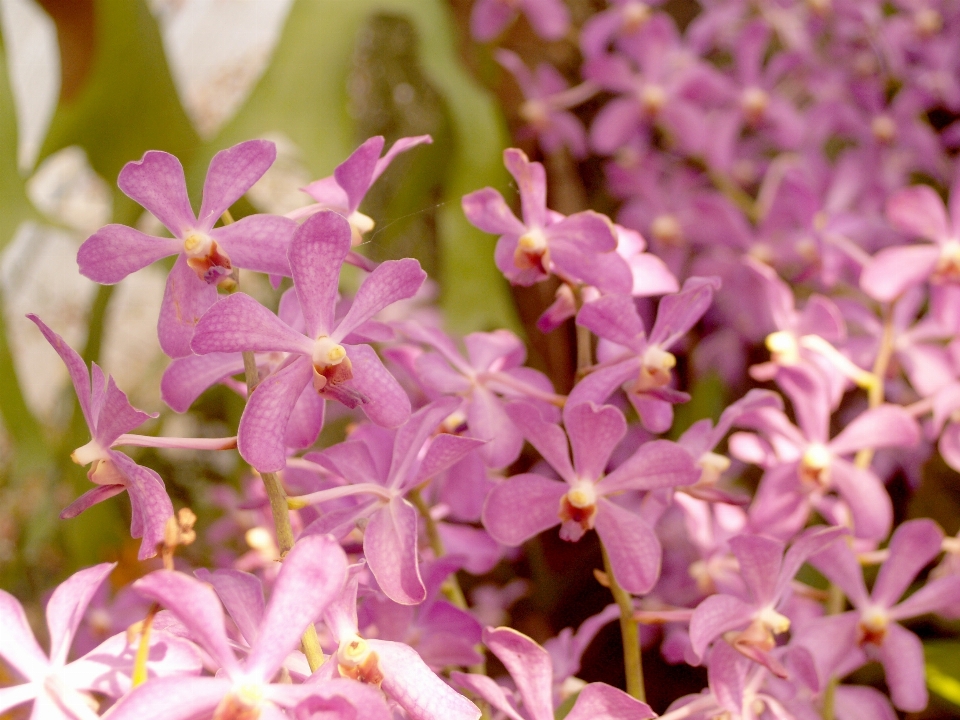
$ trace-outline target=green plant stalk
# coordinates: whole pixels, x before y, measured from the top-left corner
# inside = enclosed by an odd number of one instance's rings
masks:
[[[601,542],[601,550],[603,558],[604,568],[611,592],[620,610],[620,624],[623,648],[627,693],[636,699],[645,702],[645,691],[642,666],[641,646],[639,640],[638,624],[634,617],[634,609],[631,596],[618,584],[606,549]]]

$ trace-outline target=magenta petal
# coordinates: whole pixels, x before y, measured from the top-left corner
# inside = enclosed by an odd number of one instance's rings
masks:
[[[190,345],[197,325],[202,317],[217,301],[217,287],[203,282],[187,264],[185,255],[180,254],[168,276],[158,319],[158,337],[162,351],[173,358],[190,356],[192,352]]]
[[[50,661],[52,665],[65,665],[73,638],[93,596],[110,573],[116,567],[116,563],[103,563],[77,572],[58,586],[52,595],[46,607],[46,618],[51,640]]]
[[[523,218],[524,224],[529,227],[542,228],[547,225],[546,194],[546,174],[543,164],[536,162],[531,162],[523,151],[516,148],[508,148],[503,153],[504,163],[507,169],[516,180],[520,194]]]
[[[940,257],[941,251],[938,246],[924,244],[912,246],[899,246],[886,248],[878,252],[864,268],[860,277],[860,287],[871,297],[882,302],[892,301],[910,288],[923,283],[933,271]]]
[[[347,564],[346,556],[337,542],[330,537],[313,535],[299,539],[286,556],[274,585],[270,601],[266,608],[257,641],[244,665],[244,672],[267,681],[275,674],[289,653],[298,647],[303,631],[313,622],[319,619],[327,605],[339,594],[346,578]]]
[[[684,448],[670,441],[662,440],[655,440],[643,444],[637,451],[612,472],[600,481],[597,488],[604,494],[625,490],[653,490],[661,488],[691,485],[699,479],[701,470],[692,457]]]
[[[20,602],[12,595],[0,589],[0,637],[4,638],[0,646],[0,657],[25,678],[30,681],[42,681],[50,666],[49,660],[36,641]]]
[[[179,253],[183,247],[178,239],[151,236],[124,225],[110,224],[103,227],[85,240],[78,250],[77,261],[81,275],[101,284],[111,284],[118,283],[132,273],[141,269],[162,258]]]
[[[417,510],[403,498],[395,497],[385,506],[373,513],[364,531],[364,552],[371,570],[384,593],[392,600],[403,605],[420,604],[426,597],[426,591],[420,576],[417,554]]]
[[[485,628],[482,637],[483,643],[501,661],[512,677],[521,696],[527,716],[533,720],[553,720],[552,685],[553,668],[549,653],[529,637],[509,627]]]
[[[202,568],[194,573],[197,578],[213,587],[225,608],[249,646],[253,646],[257,639],[265,608],[262,584],[256,576],[249,573],[231,569],[222,569],[211,572]]]
[[[810,557],[820,552],[848,534],[847,529],[838,527],[826,528],[813,527],[805,531],[794,542],[784,556],[772,597],[780,598],[787,589],[802,566]]]
[[[751,620],[753,608],[732,595],[718,594],[708,597],[698,605],[692,617],[689,630],[692,649],[698,658],[702,658],[710,642],[724,633],[744,626]]]
[[[889,615],[891,619],[899,620],[911,618],[928,613],[941,613],[950,608],[955,607],[957,600],[960,595],[960,575],[953,574],[940,577],[930,581],[904,601],[890,610]]]
[[[447,434],[440,434],[432,440],[426,454],[421,462],[413,484],[418,485],[444,471],[465,457],[469,453],[483,445],[483,441],[473,438]]]
[[[213,589],[207,585],[183,573],[159,569],[134,582],[133,587],[140,595],[165,607],[189,630],[191,639],[198,643],[227,673],[232,675],[237,671],[238,666],[225,631],[223,609]]]
[[[572,709],[566,717],[567,720],[625,720],[629,718],[633,720],[645,720],[656,717],[656,713],[645,703],[635,699],[621,690],[600,682],[595,682],[587,685],[582,689]]]
[[[286,466],[286,452],[284,444],[285,432],[290,415],[304,387],[311,382],[314,371],[309,358],[302,356],[268,377],[260,383],[249,398],[241,419],[238,431],[238,449],[243,459],[260,472],[278,472]]]
[[[516,10],[511,5],[495,0],[477,0],[472,9],[470,20],[470,29],[472,37],[479,41],[484,42],[491,40],[499,34],[510,21],[516,17]]]
[[[880,569],[871,594],[875,603],[888,608],[894,605],[906,591],[910,584],[925,566],[939,554],[944,533],[935,522],[929,519],[917,519],[903,523],[893,534],[888,547],[890,554]]]
[[[47,340],[61,358],[66,366],[75,390],[84,417],[92,436],[96,423],[91,400],[92,396],[90,375],[86,364],[77,352],[66,343],[61,336],[54,332],[37,316],[33,314],[28,314],[27,318],[34,322]]]
[[[482,513],[483,525],[494,539],[507,546],[517,546],[543,531],[560,523],[559,509],[561,499],[569,489],[567,485],[535,474],[520,474],[512,477],[494,487],[488,495]]]
[[[196,223],[186,191],[186,185],[182,165],[178,159],[168,153],[160,151],[147,151],[139,162],[128,162],[118,176],[118,186],[128,196],[148,210],[177,237],[183,237]]]
[[[334,176],[337,182],[344,190],[348,199],[348,209],[350,213],[356,210],[373,181],[373,175],[384,144],[384,138],[380,135],[368,139],[353,152],[348,159],[343,162],[335,169]]]
[[[601,497],[598,501],[598,510],[595,521],[595,529],[608,553],[613,571],[620,585],[630,593],[639,595],[649,592],[659,578],[661,563],[661,547],[656,535],[642,517]]]
[[[127,489],[125,485],[118,484],[116,485],[98,485],[83,494],[66,507],[59,515],[60,519],[70,519],[76,517],[90,507],[121,493]]]
[[[523,10],[533,28],[538,36],[546,40],[560,40],[565,36],[568,30],[570,21],[569,12],[561,0],[524,0],[522,4]]]
[[[886,215],[893,226],[913,237],[921,237],[932,240],[937,240],[948,237],[950,232],[946,210],[940,197],[931,187],[924,185],[917,185],[900,190],[888,200],[886,207]]]
[[[584,211],[570,216],[550,226],[546,231],[548,238],[553,239],[564,240],[573,244],[588,252],[601,253],[611,252],[617,248],[617,238],[612,222],[605,216],[592,211]]]
[[[125,454],[115,451],[110,451],[111,458],[126,479],[127,490],[131,503],[132,514],[131,533],[132,537],[143,537],[138,557],[142,560],[156,555],[157,547],[163,540],[166,521],[173,515],[172,505],[161,478],[155,471],[137,464]]]
[[[550,258],[558,274],[579,280],[585,284],[593,286],[606,293],[629,293],[633,286],[633,278],[627,263],[620,255],[612,251],[599,253],[583,249],[575,244],[559,238],[550,238]]]
[[[922,645],[917,636],[895,623],[890,623],[887,627],[885,636],[879,650],[880,660],[884,667],[887,682],[893,703],[897,708],[909,712],[919,712],[927,706],[928,698],[924,674],[924,657]]]
[[[491,468],[502,468],[514,462],[520,454],[523,444],[523,437],[510,420],[505,411],[502,401],[492,393],[483,388],[477,387],[473,394],[472,399],[467,408],[467,420],[470,434],[474,437],[487,441],[478,451],[483,458],[485,464]]]
[[[202,203],[198,223],[206,229],[212,228],[221,215],[246,193],[253,184],[259,180],[276,159],[276,148],[274,143],[266,140],[256,139],[243,142],[217,153],[211,160],[204,183]]]
[[[520,236],[525,232],[526,228],[515,216],[500,193],[494,189],[487,187],[464,196],[462,200],[462,207],[465,214],[470,223],[484,232],[500,235],[509,234]]]
[[[381,687],[389,696],[403,708],[412,720],[479,720],[481,712],[474,704],[454,690],[429,669],[417,652],[405,644],[381,640],[368,640],[370,648],[377,654],[384,677]]]
[[[290,276],[288,256],[289,247],[293,235],[298,226],[293,220],[280,216],[259,214],[245,217],[234,223],[212,230],[210,235],[225,250],[233,266],[275,275]]]
[[[301,393],[291,413],[287,426],[284,438],[286,447],[299,450],[311,447],[316,441],[323,427],[325,415],[325,402],[324,397],[317,393],[311,384],[307,384]]]
[[[368,345],[344,345],[353,366],[354,377],[347,384],[365,397],[366,401],[361,407],[369,419],[378,425],[390,428],[399,427],[410,417],[411,409],[409,397],[392,374],[386,369],[374,350]]]
[[[560,427],[543,419],[538,408],[530,403],[516,402],[506,406],[507,414],[523,435],[538,451],[541,455],[558,473],[566,481],[572,483],[576,481],[576,475],[570,461],[566,435]]]
[[[888,447],[912,447],[920,441],[920,429],[915,419],[901,407],[887,404],[864,411],[844,428],[829,444],[830,450],[840,456],[866,448],[874,449]]]
[[[300,304],[306,323],[307,334],[313,338],[319,335],[330,335],[333,330],[334,315],[338,290],[340,269],[350,248],[351,236],[350,225],[343,217],[332,211],[322,211],[308,218],[295,233],[289,249],[289,263]]]
[[[897,720],[897,715],[892,708],[888,699],[884,694],[872,687],[847,685],[840,685],[836,688],[835,699],[835,705],[836,717],[846,720]]]
[[[499,711],[512,720],[526,720],[515,707],[506,689],[487,676],[474,674],[467,674],[455,671],[451,673],[451,680],[454,684],[467,690],[489,703],[493,708]]]
[[[714,292],[720,289],[720,279],[716,277],[691,277],[685,281],[679,294],[665,296],[660,302],[655,323],[649,335],[649,342],[668,348],[691,329],[707,310],[712,302]]]
[[[192,720],[196,718],[209,717],[223,698],[231,690],[231,682],[226,678],[196,677],[177,676],[156,679],[139,686],[119,701],[110,711],[110,720]]]
[[[138,427],[149,419],[157,416],[135,409],[129,402],[126,394],[117,387],[111,376],[107,383],[106,392],[99,410],[96,428],[95,439],[103,447],[109,447],[120,436]]]
[[[430,135],[405,137],[397,139],[391,147],[389,151],[382,156],[377,162],[371,179],[371,183],[376,181],[392,162],[396,156],[416,146],[423,144],[432,144],[433,141]]]
[[[165,403],[178,413],[186,412],[197,398],[217,381],[244,371],[243,360],[240,353],[210,353],[203,355],[195,355],[174,359],[166,369],[161,380],[161,396]]]
[[[629,348],[638,349],[638,342],[644,337],[644,328],[632,299],[625,295],[606,295],[583,305],[577,316],[577,324],[586,327],[598,336]]]
[[[838,543],[832,547],[812,556],[811,563],[815,568],[829,580],[841,588],[855,607],[860,608],[867,606],[870,602],[866,587],[863,580],[861,567],[851,548],[845,543]]]
[[[346,315],[341,321],[331,336],[335,341],[339,341],[382,309],[399,300],[410,298],[417,292],[427,277],[417,260],[410,258],[399,260],[387,261],[378,266],[364,281],[357,292]]]
[[[221,300],[203,316],[197,326],[192,345],[194,352],[204,354],[213,352],[228,353],[248,351],[261,352],[281,351],[296,354],[310,355],[313,348],[312,343],[303,335],[293,330],[270,311],[250,296],[243,293],[236,293]]]
[[[585,403],[565,409],[564,420],[572,447],[575,471],[578,478],[582,479],[597,480],[602,476],[613,450],[626,433],[626,421],[622,413],[612,405],[599,407],[591,403]]]
[[[620,385],[638,375],[640,368],[640,359],[635,356],[631,356],[610,366],[592,372],[578,382],[568,396],[567,404],[574,405],[585,402],[604,403]]]
[[[835,459],[831,465],[831,481],[850,508],[853,518],[855,535],[861,538],[879,540],[887,536],[891,528],[893,517],[892,502],[882,482],[870,471],[857,468],[851,463],[841,459]]]
[[[784,547],[783,543],[765,536],[744,534],[730,539],[730,546],[738,562],[740,574],[752,597],[759,604],[766,604],[774,600],[774,594],[780,570]]]

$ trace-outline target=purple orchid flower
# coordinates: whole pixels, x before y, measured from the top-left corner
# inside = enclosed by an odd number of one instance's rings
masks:
[[[194,328],[200,317],[217,299],[216,286],[229,277],[235,266],[278,275],[289,275],[287,249],[296,224],[290,219],[269,215],[254,215],[227,226],[213,228],[216,222],[268,169],[276,157],[275,144],[264,140],[250,140],[218,153],[211,162],[205,182],[199,218],[194,215],[187,196],[183,169],[176,157],[162,151],[148,151],[139,162],[128,163],[119,174],[118,185],[123,192],[155,215],[172,234],[173,238],[152,237],[124,225],[108,224],[86,240],[79,250],[77,259],[81,274],[101,284],[113,284],[159,259],[176,254],[178,258],[168,278],[160,313],[158,332],[161,349],[172,358],[191,354],[190,343]]]
[[[713,640],[726,633],[737,631],[728,641],[740,653],[761,664],[780,677],[787,677],[787,669],[770,653],[776,646],[775,636],[787,632],[791,625],[790,619],[780,612],[789,597],[790,585],[803,564],[813,555],[823,550],[842,536],[845,531],[839,528],[812,528],[795,541],[786,553],[784,543],[761,535],[743,534],[730,540],[729,544],[738,562],[740,576],[747,591],[748,598],[723,593],[709,596],[696,608],[690,622],[691,647],[696,657],[703,657],[707,647]]]
[[[590,17],[584,25],[580,35],[580,47],[584,57],[588,60],[601,55],[607,51],[611,42],[615,43],[616,47],[622,51],[628,51],[634,43],[642,42],[641,31],[652,15],[652,6],[661,5],[663,0],[652,0],[648,2],[641,0],[611,0],[609,8]]]
[[[358,573],[354,572],[348,579],[338,600],[330,605],[324,615],[325,622],[338,646],[334,656],[310,679],[310,684],[326,678],[349,678],[348,682],[377,687],[405,711],[412,720],[479,720],[481,712],[472,702],[454,690],[432,671],[414,649],[402,642],[364,638],[359,635],[357,612]]]
[[[541,372],[521,366],[526,358],[526,348],[517,336],[505,329],[490,333],[471,333],[463,339],[468,353],[465,359],[450,338],[438,330],[409,325],[406,332],[413,339],[430,345],[438,351],[421,354],[416,361],[416,371],[426,387],[445,394],[456,394],[465,398],[464,413],[468,435],[487,442],[478,451],[490,468],[502,468],[514,462],[520,453],[524,440],[505,412],[506,402],[527,399],[549,413],[549,407],[563,404],[564,398],[554,394],[551,382]]]
[[[131,674],[137,648],[127,644],[126,633],[115,635],[74,662],[67,663],[68,654],[79,625],[94,594],[117,564],[105,563],[76,572],[55,590],[47,605],[46,614],[51,643],[49,658],[40,648],[27,621],[23,608],[13,596],[0,589],[0,657],[18,674],[26,678],[27,683],[0,688],[0,713],[33,700],[32,718],[47,720],[92,720],[100,716],[95,711],[98,703],[89,692],[97,692],[115,700],[131,689]],[[148,678],[171,677],[185,680],[201,671],[200,659],[190,643],[158,630],[151,634],[147,666]]]
[[[950,192],[949,217],[941,199],[930,186],[918,185],[901,190],[888,200],[886,211],[889,221],[899,230],[911,236],[927,238],[934,241],[934,245],[926,244],[891,247],[880,251],[863,271],[860,281],[861,288],[873,298],[886,302],[893,300],[910,288],[929,280],[936,282],[957,282],[960,278],[960,173]]]
[[[609,292],[630,292],[632,277],[628,267],[616,252],[617,241],[612,224],[606,217],[592,211],[585,211],[566,217],[550,212],[546,206],[546,175],[542,164],[530,161],[520,149],[510,148],[504,151],[504,163],[517,183],[521,198],[523,221],[517,219],[499,192],[488,187],[466,195],[462,201],[463,210],[471,224],[486,232],[500,235],[495,252],[496,265],[512,283],[526,286],[545,280],[551,273],[575,282],[583,282]]]
[[[415,259],[384,262],[364,280],[347,315],[334,326],[334,313],[340,268],[350,248],[350,230],[348,222],[332,211],[322,211],[308,218],[297,230],[290,247],[290,266],[305,322],[306,334],[292,328],[252,298],[239,292],[217,303],[199,322],[192,347],[197,354],[249,351],[290,353],[281,368],[258,384],[243,413],[238,432],[238,449],[246,461],[262,472],[280,471],[286,464],[285,432],[293,407],[310,382],[322,398],[336,400],[351,408],[361,406],[369,418],[382,426],[397,427],[410,416],[409,398],[369,345],[342,342],[356,328],[392,302],[413,296],[426,276]],[[322,426],[322,413],[317,422]]]
[[[75,517],[88,508],[126,490],[130,498],[132,511],[131,537],[143,538],[139,553],[140,560],[156,555],[158,544],[163,541],[165,524],[173,514],[173,508],[161,478],[155,471],[137,464],[125,454],[112,449],[127,433],[154,416],[132,408],[124,392],[94,363],[90,373],[81,357],[35,315],[28,315],[67,366],[83,415],[92,437],[90,442],[74,451],[70,458],[80,465],[92,464],[87,476],[96,486],[69,505],[59,516],[63,519]]]
[[[317,202],[290,213],[288,217],[299,220],[322,210],[331,210],[345,217],[350,224],[352,245],[357,246],[363,242],[363,235],[375,227],[375,220],[357,210],[369,189],[388,167],[397,155],[418,145],[433,143],[429,135],[399,138],[387,153],[381,157],[385,141],[382,136],[371,137],[362,144],[342,163],[336,168],[334,175],[312,182],[302,190]]]
[[[305,533],[322,533],[347,534],[361,518],[367,518],[364,530],[364,554],[371,571],[386,595],[396,602],[407,605],[422,603],[426,597],[418,560],[418,512],[404,497],[406,493],[449,467],[480,445],[482,441],[445,433],[432,437],[459,402],[454,398],[443,398],[417,411],[406,424],[393,432],[369,425],[356,430],[349,440],[310,457],[345,480],[347,484],[290,499],[299,506],[358,496],[367,496],[354,505],[326,513],[305,529]]]
[[[516,19],[520,11],[524,13],[538,36],[546,40],[559,40],[567,34],[570,20],[568,11],[562,0],[476,0],[471,12],[470,23],[471,36],[482,42],[493,40],[505,28]]]
[[[586,327],[600,337],[622,347],[627,352],[614,353],[575,386],[568,399],[569,406],[585,402],[603,403],[618,386],[623,385],[645,428],[653,432],[664,432],[673,424],[673,403],[689,401],[689,395],[669,387],[672,369],[677,359],[668,350],[680,340],[708,309],[719,283],[717,278],[694,278],[687,279],[679,294],[665,296],[661,301],[653,329],[648,337],[631,298],[626,296],[608,295],[584,305],[577,317],[577,323]]]
[[[881,567],[872,591],[868,594],[857,558],[849,547],[840,543],[814,557],[810,560],[827,578],[841,587],[855,608],[851,611],[819,620],[821,637],[828,635],[840,652],[844,650],[858,658],[851,670],[870,659],[877,659],[883,665],[894,705],[907,712],[921,711],[927,704],[923,652],[919,638],[901,626],[900,621],[948,608],[954,604],[960,591],[960,575],[950,575],[933,580],[901,602],[897,602],[920,572],[940,553],[943,531],[929,518],[904,522],[890,538],[888,558]]]
[[[508,406],[507,412],[523,434],[562,478],[561,482],[530,473],[513,476],[493,489],[488,496],[482,515],[483,524],[494,539],[508,546],[517,546],[537,534],[561,523],[560,538],[576,542],[589,530],[595,528],[608,553],[618,582],[630,593],[644,594],[652,588],[659,576],[661,559],[660,541],[645,519],[612,500],[616,495],[632,491],[644,491],[693,484],[700,474],[688,452],[668,441],[653,441],[646,444],[609,474],[603,475],[613,450],[626,433],[626,422],[622,413],[614,407],[584,403],[567,407],[563,415],[575,462],[571,464],[566,436],[560,426],[544,421],[535,407],[522,403]]]
[[[380,720],[389,719],[389,712],[376,692],[353,683],[331,680],[310,685],[296,685],[272,682],[285,659],[297,646],[306,627],[316,620],[341,590],[347,569],[345,554],[331,538],[315,536],[300,539],[286,557],[276,580],[270,602],[265,608],[249,653],[242,662],[236,658],[225,631],[223,609],[214,591],[207,585],[182,573],[164,570],[156,571],[134,583],[133,588],[142,595],[167,608],[221,669],[217,677],[162,678],[145,683],[123,698],[111,711],[110,720],[183,720],[199,718],[284,718],[279,708],[292,707],[313,694],[326,699],[337,697],[355,708],[358,717]],[[257,607],[248,605],[248,613]]]
[[[511,720],[553,720],[557,703],[553,690],[553,664],[550,654],[529,637],[509,627],[487,628],[483,632],[483,642],[503,664],[514,680],[522,707],[522,713],[508,690],[487,676],[454,672],[451,677],[457,684],[477,694]],[[604,683],[597,682],[584,685],[566,717],[572,720],[643,720],[657,716],[649,706]]]

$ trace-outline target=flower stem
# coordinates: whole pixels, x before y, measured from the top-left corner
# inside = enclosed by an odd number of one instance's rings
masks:
[[[639,641],[638,624],[634,617],[634,609],[631,596],[618,584],[606,549],[601,542],[601,549],[605,571],[611,592],[620,609],[620,624],[623,648],[627,693],[636,699],[645,702],[645,691],[642,666],[641,646]]]

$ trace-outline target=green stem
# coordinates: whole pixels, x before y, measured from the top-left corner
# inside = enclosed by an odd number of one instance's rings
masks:
[[[638,624],[634,617],[634,609],[631,596],[617,582],[606,548],[601,544],[601,549],[605,571],[611,592],[620,610],[620,624],[623,648],[627,693],[636,699],[645,702],[645,691],[642,666],[641,646],[639,640]]]

